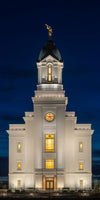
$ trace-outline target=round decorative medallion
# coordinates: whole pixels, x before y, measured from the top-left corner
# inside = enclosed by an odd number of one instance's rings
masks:
[[[54,114],[52,113],[48,113],[45,115],[45,119],[48,121],[53,121],[54,119]]]

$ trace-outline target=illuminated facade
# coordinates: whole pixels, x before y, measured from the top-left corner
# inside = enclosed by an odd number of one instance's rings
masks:
[[[91,188],[92,181],[91,162],[91,135],[94,134],[90,124],[77,124],[77,117],[75,116],[75,112],[66,111],[66,107],[69,99],[65,95],[65,91],[63,90],[62,79],[63,60],[62,59],[58,49],[55,46],[50,37],[45,46],[41,51],[37,62],[38,74],[38,82],[37,89],[35,92],[35,96],[32,98],[34,107],[34,112],[25,112],[25,117],[23,117],[25,124],[14,124],[9,126],[9,130],[7,131],[9,134],[9,188],[36,188],[44,190],[56,190],[60,188],[85,189]]]

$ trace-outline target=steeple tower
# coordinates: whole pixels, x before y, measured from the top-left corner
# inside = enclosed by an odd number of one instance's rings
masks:
[[[50,26],[46,25],[48,30],[49,30],[49,38],[46,44],[42,49],[40,52],[37,62],[38,74],[38,84],[37,89],[40,90],[63,90],[62,80],[62,76],[63,62],[61,55],[59,51],[56,47],[51,38],[52,32],[52,30]]]

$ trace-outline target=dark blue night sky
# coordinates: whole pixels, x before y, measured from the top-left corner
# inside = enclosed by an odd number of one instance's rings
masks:
[[[31,97],[34,96],[34,90],[36,89],[37,79],[37,72],[36,63],[40,50],[44,46],[48,39],[48,33],[44,24],[46,23],[52,26],[53,32],[52,39],[59,50],[64,60],[63,80],[64,88],[68,97],[68,104],[67,111],[75,111],[78,118],[78,123],[91,123],[92,127],[95,131],[93,137],[93,174],[99,177],[100,173],[100,96],[100,2],[96,0],[79,1],[75,0],[66,1],[68,0],[57,1],[55,0],[47,1],[43,0],[39,1],[24,0],[14,1],[1,1],[0,4],[0,160],[4,159],[4,163],[8,163],[6,162],[8,155],[8,135],[6,131],[9,127],[9,123],[24,123],[22,118],[25,111],[32,111],[33,107]],[[0,162],[0,175],[7,175],[7,165],[2,166],[2,162]]]

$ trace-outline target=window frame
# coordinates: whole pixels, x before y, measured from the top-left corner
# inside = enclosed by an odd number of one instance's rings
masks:
[[[45,152],[49,153],[50,152],[51,153],[55,151],[55,135],[53,134],[45,134]],[[51,149],[46,146],[49,146],[48,142],[49,144],[49,139],[50,141],[51,139],[50,144],[52,148]]]
[[[17,170],[21,170],[22,168],[21,161],[18,161],[17,164]],[[21,167],[18,166],[19,164],[20,166]]]
[[[84,168],[83,161],[80,161],[79,164],[79,170],[84,170]]]
[[[49,170],[47,169],[51,170],[55,168],[55,166],[54,159],[46,159],[45,162],[45,169],[46,169]],[[50,165],[50,161],[51,163],[51,167],[49,167]]]
[[[83,142],[79,142],[79,152],[83,152]],[[82,144],[82,148],[81,146]]]
[[[21,153],[22,149],[22,145],[21,142],[17,142],[17,151],[19,153]],[[18,145],[20,145],[20,149],[18,146]]]
[[[83,188],[83,179],[80,179],[80,188]]]
[[[47,78],[48,82],[52,82],[52,64],[50,62],[47,66]]]
[[[21,180],[17,180],[17,184],[18,188],[21,188]]]

